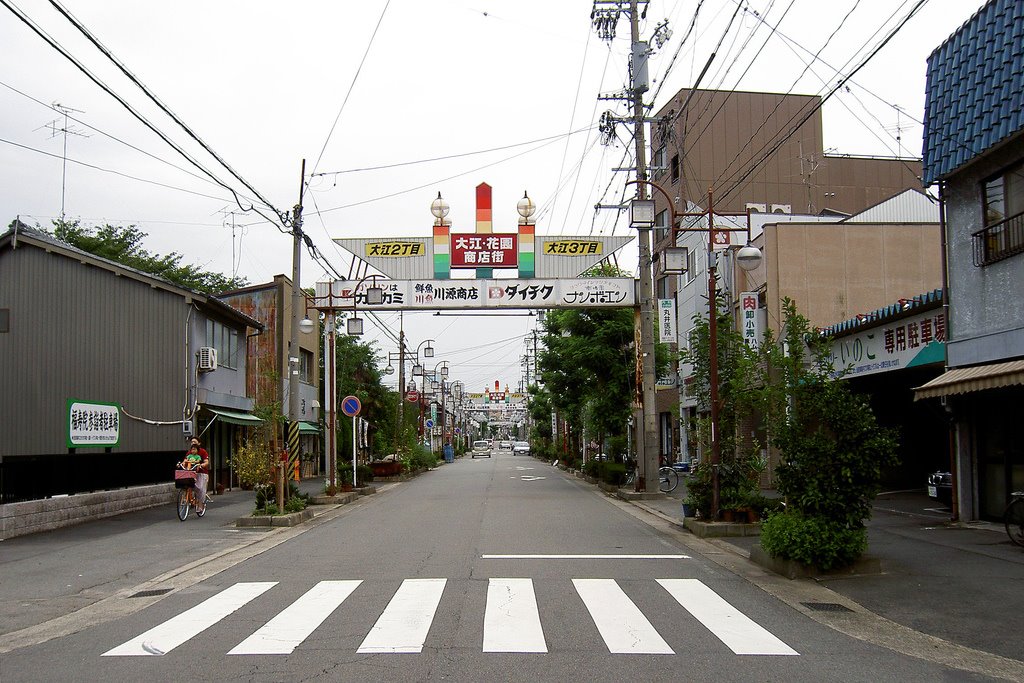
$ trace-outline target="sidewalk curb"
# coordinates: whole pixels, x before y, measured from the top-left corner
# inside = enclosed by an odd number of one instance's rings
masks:
[[[819,584],[812,578],[789,579],[763,568],[752,561],[749,553],[721,539],[701,539],[686,530],[682,523],[641,502],[620,500],[601,495],[606,500],[628,512],[630,507],[640,511],[635,517],[670,534],[682,544],[689,547],[706,559],[738,577],[747,581],[814,621],[850,637],[902,654],[950,668],[1012,681],[1024,681],[1024,662],[964,646],[923,633],[897,623],[868,610],[858,603]],[[837,604],[850,611],[819,611],[808,605]],[[643,519],[643,512],[657,518],[658,524]]]

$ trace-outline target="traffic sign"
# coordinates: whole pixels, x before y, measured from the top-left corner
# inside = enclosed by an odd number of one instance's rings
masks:
[[[359,415],[361,408],[361,403],[358,397],[350,395],[343,398],[341,408],[343,413],[347,416],[352,417]]]
[[[428,429],[432,429],[434,425],[434,421],[433,420],[429,418],[425,420],[425,427]]]
[[[410,402],[415,402],[419,399],[419,394],[417,390],[409,390],[406,394],[406,400]]]

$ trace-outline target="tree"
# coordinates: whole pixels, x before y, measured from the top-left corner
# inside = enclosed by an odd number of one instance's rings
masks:
[[[761,528],[761,545],[769,554],[823,568],[842,566],[855,560],[866,548],[865,520],[870,517],[872,501],[879,491],[882,468],[896,463],[896,434],[879,426],[865,398],[852,392],[848,384],[835,375],[830,358],[830,341],[813,330],[788,297],[783,302],[783,337],[777,341],[770,330],[757,348],[746,345],[730,313],[717,306],[718,321],[720,486],[723,509],[755,495],[757,479],[763,465],[757,454],[762,447],[776,448],[782,461],[776,472],[776,486],[788,505],[783,512],[770,516]],[[708,323],[697,318],[692,342],[683,359],[694,364],[697,397],[705,407],[710,400]],[[711,496],[711,470],[706,458],[698,467],[688,486],[689,503],[707,511]],[[752,429],[763,435],[764,444],[748,437]]]
[[[95,229],[82,227],[79,220],[70,221],[58,219],[53,222],[54,230],[51,234],[56,238],[70,245],[99,257],[116,262],[136,270],[160,277],[174,284],[193,290],[215,295],[227,291],[248,285],[246,278],[230,277],[217,273],[204,271],[196,266],[181,264],[183,256],[175,252],[164,256],[152,254],[142,247],[143,241],[148,235],[135,226],[114,226],[107,224]]]
[[[538,373],[544,385],[544,397],[573,428],[574,443],[579,447],[578,439],[586,429],[589,438],[603,444],[610,438],[624,445],[636,387],[636,371],[634,349],[634,312],[629,309],[565,309],[549,311],[544,320],[543,350],[538,353]],[[609,264],[600,264],[586,273],[584,277],[621,277],[629,274]],[[657,371],[662,372],[667,368],[669,360],[666,346],[658,345],[655,362]],[[621,459],[622,452],[614,452],[614,456]]]
[[[747,344],[735,324],[734,318],[719,299],[716,306],[717,320],[718,401],[719,473],[720,509],[735,509],[748,506],[758,494],[760,473],[764,467],[761,451],[765,444],[749,435],[749,430],[741,427],[757,425],[773,407],[769,398],[773,389],[770,373],[770,351],[774,346],[774,340],[769,330],[762,344],[756,347]],[[710,332],[708,319],[696,314],[693,319],[694,327],[689,345],[681,354],[681,360],[694,366],[693,390],[701,407],[707,412],[711,402],[710,365]],[[712,462],[705,456],[696,468],[687,487],[689,504],[707,515],[712,505]],[[695,426],[696,438],[705,455],[711,452],[710,419],[699,418]]]
[[[769,554],[825,569],[851,564],[867,548],[865,521],[870,518],[873,500],[880,490],[882,468],[896,464],[897,433],[879,425],[865,396],[854,394],[847,383],[833,377],[829,339],[811,330],[807,319],[800,315],[791,299],[783,302],[785,353],[776,348],[775,361],[782,391],[774,392],[770,400],[776,404],[772,416],[782,461],[777,471],[778,489],[788,503],[785,511],[769,518],[762,528],[761,545]]]

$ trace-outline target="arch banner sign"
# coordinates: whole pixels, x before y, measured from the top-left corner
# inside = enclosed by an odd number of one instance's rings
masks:
[[[416,309],[430,310],[465,309],[533,309],[635,307],[637,299],[635,281],[631,278],[596,278],[542,279],[531,279],[391,280],[368,280],[358,285],[346,280],[316,283],[316,307],[321,308],[350,308],[354,305],[360,310],[394,311]],[[365,290],[372,286],[383,289],[383,301],[379,304],[367,304]]]

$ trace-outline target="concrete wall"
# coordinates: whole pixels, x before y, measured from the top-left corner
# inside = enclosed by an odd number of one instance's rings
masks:
[[[949,365],[955,367],[992,362],[1024,356],[1024,298],[1021,294],[1024,283],[1024,257],[1019,255],[981,267],[974,266],[972,254],[972,234],[983,228],[982,181],[1024,157],[1024,136],[1019,136],[1014,142],[987,156],[953,177],[947,183],[946,194],[950,296],[950,340],[947,344]]]
[[[173,483],[167,483],[119,490],[90,493],[0,505],[0,540],[28,534],[57,529],[96,519],[161,505],[168,505],[168,515],[173,514],[172,505],[176,496],[176,490]]]

